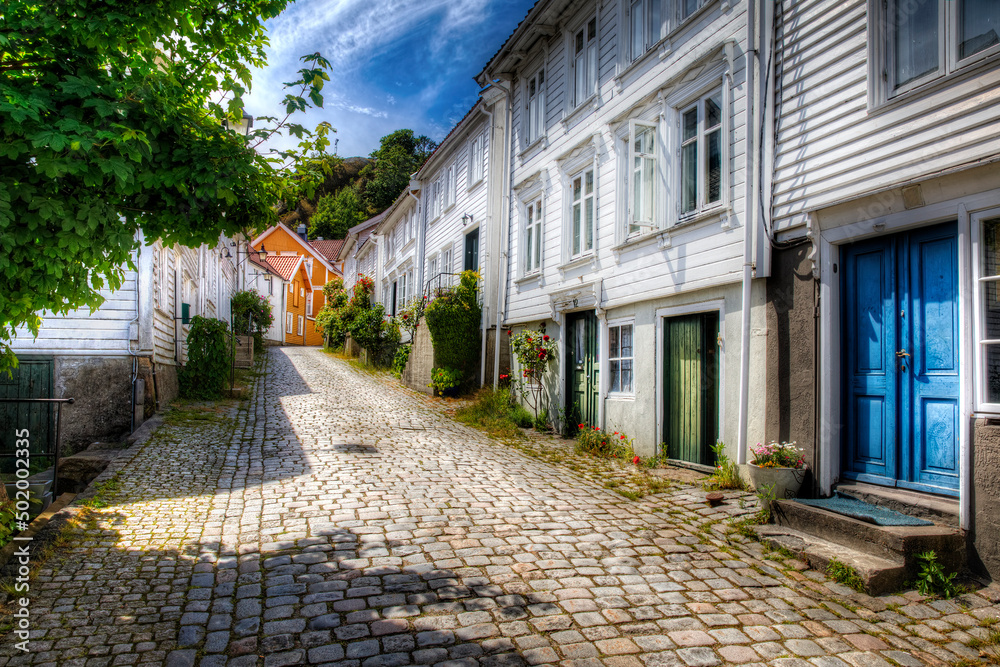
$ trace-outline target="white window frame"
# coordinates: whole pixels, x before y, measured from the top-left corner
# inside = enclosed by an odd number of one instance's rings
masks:
[[[298,315],[297,318],[298,325],[297,329],[297,333],[296,335],[300,336],[304,336],[304,315]]]
[[[695,99],[677,110],[678,126],[677,177],[674,184],[677,194],[677,205],[676,210],[678,221],[682,222],[697,217],[724,205],[728,186],[728,137],[726,120],[728,107],[724,87],[720,86],[704,92]],[[719,196],[717,200],[709,202],[707,198],[707,169],[708,165],[707,138],[709,134],[719,132],[720,142],[720,169]],[[694,208],[684,212],[684,171],[683,154],[684,148],[693,142],[696,146],[696,187]],[[720,102],[720,117],[718,125],[706,127],[706,101],[717,94]],[[683,139],[684,116],[692,111],[697,115],[696,133],[692,139]]]
[[[314,295],[311,291],[310,293],[306,295],[306,315],[311,317],[313,312],[313,305]]]
[[[543,201],[543,197],[539,194],[528,201],[522,209],[523,218],[521,251],[524,259],[521,263],[521,272],[523,276],[535,275],[541,272],[544,261],[544,218],[546,208]],[[534,246],[530,245],[534,239]]]
[[[439,272],[438,266],[439,264],[439,259],[437,254],[432,254],[428,259],[428,270],[427,281],[431,280],[437,276]]]
[[[627,159],[627,167],[625,172],[626,188],[626,220],[622,231],[625,239],[641,236],[658,231],[662,227],[658,222],[658,211],[662,194],[662,182],[661,178],[663,161],[662,136],[657,123],[633,119],[629,123]],[[654,140],[653,153],[643,155],[645,159],[653,159],[653,176],[650,184],[652,201],[650,205],[649,220],[636,221],[634,179],[636,154],[635,147],[635,139],[640,128],[652,131]]]
[[[678,0],[675,4],[676,11],[674,16],[678,26],[689,19],[698,14],[700,10],[711,2],[713,0],[696,0],[696,6],[692,11],[685,15],[683,7],[684,3],[684,0]]]
[[[605,347],[603,356],[606,360],[605,385],[604,395],[609,398],[634,398],[636,381],[635,352],[635,338],[636,330],[634,317],[608,320],[605,335],[602,343]],[[630,357],[624,357],[620,355],[612,358],[610,349],[611,329],[626,327],[630,327],[632,334],[632,353]],[[612,375],[611,369],[613,361],[622,361],[630,360],[632,364],[631,387],[627,390],[613,390]],[[619,332],[619,350],[620,348],[620,330]]]
[[[468,163],[467,188],[469,191],[485,179],[485,156],[486,132],[482,132],[471,139],[468,150]]]
[[[983,267],[985,251],[985,236],[983,232],[985,223],[995,220],[1000,220],[1000,207],[977,212],[970,215],[972,244],[973,305],[974,333],[974,400],[976,412],[987,414],[1000,414],[1000,404],[988,401],[989,394],[987,377],[988,373],[986,350],[987,345],[1000,343],[1000,340],[986,339],[985,322],[986,311],[984,301],[983,287],[990,282],[995,282],[1000,289],[1000,276],[985,276]]]
[[[536,70],[532,75],[525,80],[524,93],[525,97],[523,126],[526,148],[530,147],[545,137],[546,132],[545,111],[545,94],[547,81],[544,64]]]
[[[670,22],[669,2],[665,0],[624,0],[625,15],[624,28],[624,42],[626,46],[627,62],[632,63],[636,61],[662,40],[668,34]],[[633,19],[637,11],[641,13],[642,45],[638,49],[634,31],[635,25]],[[677,5],[680,14],[680,0]],[[659,31],[654,33],[654,28]]]
[[[597,14],[591,14],[577,28],[568,34],[569,42],[567,46],[568,64],[567,71],[571,72],[570,87],[571,111],[590,101],[596,95],[598,88],[600,61],[599,53],[600,37],[600,29],[599,20]],[[591,27],[593,27],[593,37],[589,36]],[[578,44],[578,40],[582,42],[582,49]]]
[[[567,199],[569,203],[569,212],[567,228],[567,234],[570,260],[592,254],[596,248],[597,224],[599,213],[597,203],[597,192],[598,184],[596,167],[592,163],[574,174],[568,179]],[[586,224],[585,217],[587,200],[591,201],[593,213],[590,223],[590,247],[586,247]],[[580,228],[581,248],[577,251],[574,247],[576,229],[575,222],[577,205],[580,207],[581,229]],[[586,176],[589,172],[592,176],[592,191],[588,194],[586,190]],[[574,183],[580,179],[581,191],[580,200],[576,199]]]
[[[451,282],[454,265],[454,256],[452,244],[449,244],[442,249],[441,256],[442,265],[440,271],[441,273],[446,274],[442,279],[441,285],[449,286]]]
[[[891,21],[894,5],[900,0],[868,0],[868,57],[869,69],[868,104],[870,110],[900,98],[905,98],[909,92],[958,74],[963,70],[984,60],[1000,56],[1000,44],[994,45],[962,59],[959,54],[960,40],[960,0],[938,0],[938,65],[937,69],[899,87],[895,86],[894,39],[893,25]]]
[[[286,312],[286,334],[293,334],[294,322],[294,314],[290,312]]]

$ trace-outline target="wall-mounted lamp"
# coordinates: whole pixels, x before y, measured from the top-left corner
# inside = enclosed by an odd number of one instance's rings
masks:
[[[473,221],[473,215],[469,214],[465,213],[467,214],[463,214],[462,218],[461,218],[463,226],[464,226],[468,223],[474,222]]]

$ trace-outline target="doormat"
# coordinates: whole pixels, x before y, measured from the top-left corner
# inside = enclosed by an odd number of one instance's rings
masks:
[[[869,523],[885,526],[931,526],[932,522],[900,513],[893,510],[868,503],[838,491],[833,497],[822,499],[795,499],[799,503],[844,515]]]

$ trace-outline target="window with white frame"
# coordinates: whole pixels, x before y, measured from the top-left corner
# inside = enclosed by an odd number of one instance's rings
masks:
[[[679,0],[678,5],[678,11],[680,20],[682,21],[695,13],[698,9],[707,4],[711,0]]]
[[[524,274],[530,274],[540,270],[542,255],[542,224],[543,218],[541,197],[527,204],[525,210],[523,243],[524,251]]]
[[[293,313],[286,313],[286,333],[289,334],[293,333],[294,317]]]
[[[723,98],[721,88],[701,98],[695,103],[681,111],[680,118],[681,131],[680,158],[680,216],[693,214],[722,200],[723,176],[723,122]]]
[[[594,228],[596,216],[595,199],[595,177],[594,170],[591,166],[578,174],[571,179],[571,223],[572,227],[571,238],[571,253],[574,257],[593,250],[594,244]]]
[[[438,258],[436,255],[429,258],[428,263],[428,268],[427,279],[429,280],[435,278],[438,274]]]
[[[454,164],[451,164],[447,169],[445,173],[445,183],[444,188],[445,192],[444,197],[444,208],[447,209],[456,203],[457,180],[456,175],[456,168]]]
[[[273,295],[273,281],[271,277],[267,277],[265,280],[267,292],[269,296]]]
[[[412,302],[417,296],[416,286],[414,283],[414,277],[413,270],[409,269],[405,274],[406,282],[408,289],[406,303]]]
[[[473,138],[470,144],[469,150],[468,175],[468,187],[471,188],[478,183],[483,180],[485,173],[485,142],[486,134],[482,133]]]
[[[665,36],[667,12],[664,7],[665,0],[633,0],[628,7],[628,40],[630,61],[634,61],[640,57],[650,48],[661,40]],[[687,0],[681,0],[681,5],[685,4]]]
[[[597,18],[591,18],[573,34],[573,74],[574,78],[573,89],[573,106],[579,106],[595,94],[597,88],[598,56]]]
[[[313,313],[313,301],[314,295],[311,291],[306,298],[306,315],[310,317]]]
[[[978,286],[975,308],[977,312],[976,323],[977,355],[977,410],[1000,413],[1000,209],[974,220],[977,225],[979,256],[975,269]]]
[[[304,333],[304,316],[300,315],[298,317],[298,322],[297,335],[302,336]]]
[[[633,394],[633,322],[610,324],[608,330],[609,389],[609,393],[626,394]]]
[[[528,79],[526,84],[525,133],[525,145],[529,146],[543,136],[545,129],[544,119],[545,109],[545,74],[544,68],[538,70],[533,76]]]
[[[629,210],[627,235],[646,232],[656,228],[654,216],[657,164],[657,149],[656,128],[655,124],[631,121],[629,137]]]
[[[881,60],[871,59],[877,66],[872,72],[874,90],[880,92],[875,101],[882,101],[950,73],[988,56],[1000,53],[1000,4],[995,0],[870,0],[872,22],[870,26],[880,44],[869,43],[875,54],[881,53]]]
[[[442,252],[441,257],[441,272],[445,274],[451,274],[453,269],[453,254],[451,246],[447,246]],[[451,280],[450,275],[446,275],[442,277],[442,284],[450,284]]]

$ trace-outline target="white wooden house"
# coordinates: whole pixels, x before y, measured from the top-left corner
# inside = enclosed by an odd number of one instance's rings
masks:
[[[340,247],[337,257],[338,261],[342,263],[344,286],[349,292],[357,282],[359,276],[364,275],[374,280],[377,274],[378,253],[376,245],[377,237],[373,236],[374,230],[384,217],[385,211],[351,228]]]
[[[106,300],[94,313],[85,308],[62,315],[42,315],[42,325],[37,339],[21,328],[12,346],[25,371],[33,366],[44,370],[42,381],[51,387],[50,396],[76,399],[63,418],[60,448],[65,454],[97,440],[119,438],[141,423],[144,412],[135,410],[136,403],[148,413],[164,406],[178,394],[177,368],[187,360],[187,319],[199,315],[230,321],[230,299],[237,286],[237,260],[224,256],[234,240],[221,236],[217,245],[194,248],[165,246],[158,240],[147,244],[143,239],[134,261],[138,270],[127,270],[121,289],[101,291]]]
[[[750,340],[748,299],[763,300],[764,281],[752,279],[760,220],[751,197],[756,190],[746,171],[759,155],[759,143],[749,141],[759,110],[748,107],[748,92],[760,103],[758,64],[753,51],[771,35],[759,33],[754,3],[736,1],[620,0],[562,3],[542,0],[477,77],[479,83],[505,95],[512,118],[510,177],[511,206],[504,237],[510,239],[502,320],[516,331],[541,328],[559,343],[558,362],[546,378],[551,418],[564,409],[566,420],[628,431],[641,455],[663,452],[694,465],[713,463],[710,447],[721,439],[732,457],[745,461],[745,437],[762,434],[761,408],[753,399],[763,366],[763,339]]]
[[[1000,575],[1000,492],[996,484],[1000,463],[1000,307],[1000,166],[1000,4],[990,0],[930,0],[915,3],[896,0],[783,0],[776,3],[775,94],[771,128],[773,176],[766,170],[776,249],[767,302],[769,339],[767,422],[770,437],[798,440],[809,452],[819,494],[865,484],[876,493],[907,491],[911,502],[952,508],[973,537],[972,564]]]

